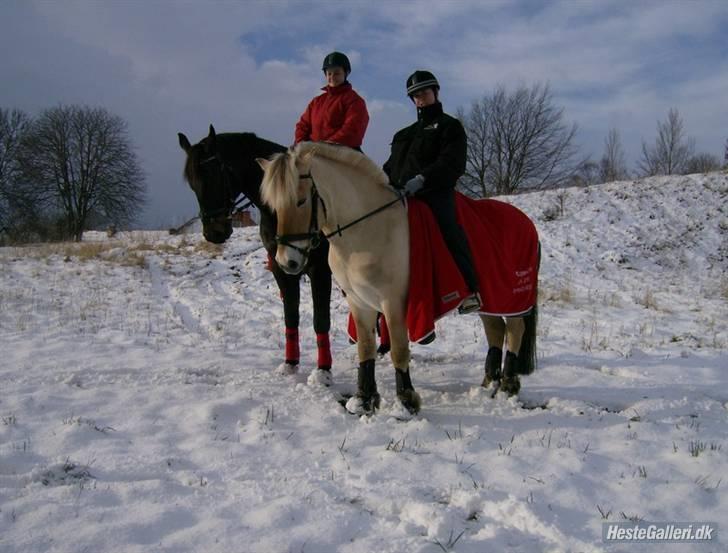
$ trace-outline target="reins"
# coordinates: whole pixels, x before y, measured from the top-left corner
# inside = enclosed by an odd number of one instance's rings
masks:
[[[336,230],[324,235],[323,237],[327,239],[336,235],[341,236],[343,231],[374,215],[375,215],[396,203],[402,202],[404,206],[404,196],[399,194],[399,197],[367,213],[342,227],[337,224]]]
[[[342,237],[342,232],[363,221],[381,212],[391,206],[399,202],[405,205],[405,196],[397,191],[398,197],[391,201],[373,210],[368,212],[343,226],[337,225],[335,230],[329,233],[325,234],[318,228],[318,215],[317,210],[319,201],[320,202],[326,218],[326,207],[324,202],[318,192],[315,180],[310,172],[303,175],[299,175],[299,179],[310,179],[312,182],[312,191],[311,196],[312,206],[311,219],[309,225],[309,232],[305,233],[278,235],[275,237],[277,243],[291,248],[306,256],[311,249],[314,249],[320,245],[321,238],[328,239],[337,235]],[[308,248],[296,246],[292,241],[309,240]]]

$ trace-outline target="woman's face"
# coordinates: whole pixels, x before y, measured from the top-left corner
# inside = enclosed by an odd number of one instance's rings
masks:
[[[328,87],[336,87],[340,85],[345,82],[346,78],[346,74],[343,68],[339,67],[331,67],[326,69],[325,74]]]

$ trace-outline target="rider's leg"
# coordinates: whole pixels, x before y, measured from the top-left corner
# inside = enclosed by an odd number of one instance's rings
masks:
[[[428,204],[438,224],[445,242],[471,293],[476,294],[479,290],[477,275],[475,270],[469,245],[464,231],[458,222],[456,217],[455,194],[453,190],[447,189],[430,192],[419,197]]]

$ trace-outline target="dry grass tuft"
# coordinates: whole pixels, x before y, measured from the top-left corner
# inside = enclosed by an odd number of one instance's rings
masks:
[[[651,289],[646,289],[642,297],[636,297],[635,302],[640,305],[641,305],[647,309],[658,310],[658,305],[654,293]]]

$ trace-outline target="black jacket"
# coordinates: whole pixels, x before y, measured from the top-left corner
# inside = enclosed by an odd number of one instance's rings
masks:
[[[458,179],[465,172],[467,147],[466,135],[461,123],[456,119],[443,112],[442,103],[437,103],[418,109],[418,121],[396,133],[391,144],[391,154],[383,168],[390,178],[390,182],[396,187],[403,187],[407,181],[418,174],[422,174],[426,178],[421,193],[442,189],[454,189]]]

